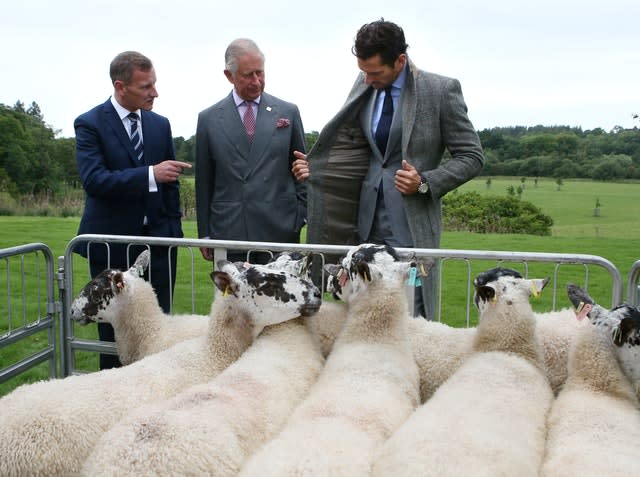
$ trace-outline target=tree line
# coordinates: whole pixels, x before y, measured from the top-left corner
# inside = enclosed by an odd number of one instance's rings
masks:
[[[578,127],[560,126],[516,126],[486,129],[479,131],[486,159],[483,176],[505,176],[569,178],[583,178],[597,180],[611,180],[640,179],[640,131],[636,126],[632,129],[614,128],[608,132],[599,128],[585,131]],[[0,103],[0,193],[8,193],[12,196],[26,194],[34,195],[43,194],[54,195],[72,188],[79,188],[79,179],[75,159],[75,139],[58,137],[59,131],[45,123],[43,113],[36,102],[26,105],[19,100],[14,106],[8,106]],[[176,159],[194,164],[195,160],[195,135],[188,138],[174,137]],[[308,151],[317,139],[318,131],[313,131],[305,134]]]

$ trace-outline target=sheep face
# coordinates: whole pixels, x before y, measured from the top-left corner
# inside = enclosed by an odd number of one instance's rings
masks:
[[[317,312],[321,304],[321,294],[318,288],[309,281],[285,270],[276,270],[273,266],[232,263],[225,261],[219,261],[217,271],[212,272],[211,277],[223,297],[237,301],[237,306],[243,309],[253,317],[258,328],[286,321],[301,316],[309,316]]]
[[[567,284],[567,290],[569,298],[576,310],[577,319],[588,317],[589,321],[602,332],[611,336],[613,343],[616,347],[617,358],[624,373],[630,380],[637,392],[640,388],[640,309],[628,304],[623,304],[608,310],[597,304],[586,291],[574,284]]]
[[[481,318],[489,309],[498,305],[509,306],[526,302],[527,304],[531,295],[538,296],[544,287],[548,283],[548,279],[524,279],[517,271],[505,268],[498,267],[479,274],[474,281],[475,290],[474,298],[474,302],[480,313]]]
[[[83,325],[93,322],[102,322],[113,323],[118,315],[116,308],[117,299],[125,289],[130,280],[134,280],[137,276],[142,276],[149,265],[150,257],[150,252],[148,248],[138,256],[130,269],[125,272],[115,269],[106,269],[99,274],[82,288],[78,296],[73,302],[71,308],[71,319]]]
[[[77,297],[73,302],[71,308],[71,319],[83,325],[93,322],[102,322],[113,323],[117,316],[117,304],[119,296],[126,287],[128,279],[126,276],[130,271],[124,273],[116,269],[107,269],[102,272],[84,286]]]
[[[326,265],[325,270],[329,275],[327,288],[334,296],[347,302],[367,287],[369,283],[384,280],[401,281],[406,277],[411,266],[415,266],[414,262],[400,260],[399,254],[391,247],[387,245],[362,244],[350,249],[340,265]]]

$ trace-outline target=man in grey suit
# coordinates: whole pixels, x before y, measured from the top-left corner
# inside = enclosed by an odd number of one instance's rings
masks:
[[[403,31],[397,24],[381,20],[361,26],[352,49],[361,71],[343,107],[324,128],[308,156],[298,154],[292,170],[297,179],[308,183],[309,204],[307,243],[353,244],[364,242],[382,243],[397,247],[439,248],[441,232],[441,198],[447,193],[477,175],[483,166],[484,159],[479,138],[469,119],[459,81],[420,70],[409,60]],[[421,277],[420,293],[416,293],[415,314],[430,319],[434,318],[437,266],[426,276]],[[452,158],[442,163],[445,148]]]
[[[199,114],[196,135],[196,206],[199,237],[212,239],[298,243],[300,231],[306,220],[306,185],[296,181],[291,171],[295,151],[305,153],[304,129],[297,106],[265,93],[264,56],[255,43],[248,39],[236,39],[228,47],[225,54],[225,75],[234,88],[228,96]],[[253,253],[249,259],[256,263],[266,263],[270,256],[265,253]],[[231,261],[245,260],[246,253],[232,250],[227,256]],[[206,260],[213,260],[212,250],[205,248],[200,250]]]

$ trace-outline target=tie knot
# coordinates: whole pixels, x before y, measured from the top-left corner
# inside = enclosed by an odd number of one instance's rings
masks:
[[[127,117],[132,121],[137,121],[139,120],[139,116],[135,113],[131,112],[132,113],[129,113]]]

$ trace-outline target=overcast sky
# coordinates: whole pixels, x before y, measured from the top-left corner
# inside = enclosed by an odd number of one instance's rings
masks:
[[[569,125],[585,129],[640,126],[632,114],[640,112],[640,0],[614,0],[492,0],[487,2],[410,0],[392,2],[332,0],[310,2],[303,0],[258,1],[168,0],[21,0],[4,2],[0,10],[0,102],[12,106],[17,101],[39,103],[46,123],[60,131],[59,137],[73,137],[73,120],[81,113],[106,100],[112,91],[107,67],[116,54],[125,50],[138,50],[153,60],[158,79],[154,111],[170,118],[174,136],[190,137],[195,133],[197,113],[227,95],[232,90],[224,75],[224,50],[230,41],[241,36],[254,39],[266,55],[266,91],[299,106],[306,132],[319,131],[343,103],[357,73],[357,62],[350,52],[355,33],[362,24],[382,17],[403,26],[411,58],[419,68],[460,79],[472,123],[478,130],[500,126]]]

